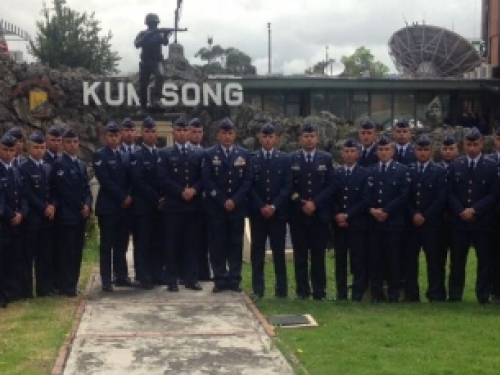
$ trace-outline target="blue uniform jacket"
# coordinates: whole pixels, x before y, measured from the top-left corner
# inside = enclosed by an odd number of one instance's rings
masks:
[[[51,184],[51,179],[52,167],[48,164],[42,164],[43,172],[38,165],[28,158],[28,160],[20,167],[20,171],[23,185],[23,189],[24,195],[28,203],[29,209],[28,222],[38,223],[43,222],[49,223],[50,221],[45,216],[45,210],[48,204],[57,206]]]
[[[370,214],[370,226],[372,230],[391,231],[398,231],[404,229],[406,221],[406,210],[408,199],[409,186],[411,181],[407,167],[399,163],[392,161],[386,172],[382,174],[379,169],[379,164],[375,164],[369,168],[368,184],[369,190],[369,208],[381,208],[388,214],[388,218],[382,223],[377,221]]]
[[[369,193],[367,181],[368,177],[368,170],[357,164],[352,171],[351,175],[347,177],[345,167],[336,168],[334,172],[334,187],[332,203],[333,211],[333,216],[343,213],[348,215],[348,227],[344,229],[355,231],[362,231],[368,229],[368,218],[367,211],[368,207]]]
[[[79,224],[84,220],[80,212],[86,204],[90,209],[92,206],[92,197],[85,163],[78,159],[76,165],[67,154],[63,154],[59,159],[55,161],[51,175],[54,194],[58,204],[56,214],[56,220],[63,225],[75,225]]]
[[[452,224],[454,228],[461,230],[472,230],[474,231],[494,228],[496,209],[498,205],[499,173],[497,163],[484,156],[480,157],[471,176],[468,167],[468,160],[466,156],[459,157],[450,164],[448,178],[449,195],[448,199],[452,217]],[[466,222],[459,217],[460,213],[466,208],[474,208],[476,215],[476,219],[471,222]]]
[[[108,147],[104,147],[94,154],[93,162],[95,175],[100,185],[96,203],[96,215],[118,215],[128,213],[128,209],[121,208],[122,203],[128,195],[131,195],[131,185],[129,169],[129,163],[127,158],[119,152],[116,154]]]
[[[180,151],[176,145],[160,150],[158,172],[161,189],[165,195],[165,212],[189,212],[202,210],[202,195],[203,191],[202,178],[202,173],[203,153],[187,146],[184,156]],[[185,201],[182,197],[182,193],[187,187],[196,189],[196,195],[189,201]]]
[[[227,159],[219,144],[215,146],[205,150],[203,162],[202,180],[206,195],[205,204],[207,215],[225,215],[230,214],[234,216],[246,216],[248,207],[248,196],[252,181],[252,173],[250,153],[245,149],[235,145],[231,154]],[[234,210],[229,213],[225,210],[224,205],[227,199],[233,200],[235,204]]]
[[[4,203],[3,214],[1,218],[2,222],[6,227],[10,226],[10,222],[14,217],[16,213],[20,213],[23,217],[24,220],[28,213],[28,205],[23,193],[23,190],[21,176],[19,170],[15,167],[13,168],[14,174],[14,184],[9,180],[6,169],[3,163],[0,163],[0,188],[3,192],[4,196]]]
[[[291,199],[290,216],[300,216],[305,215],[302,210],[304,203],[303,201],[312,200],[316,206],[316,210],[315,214],[325,223],[330,222],[332,217],[331,206],[331,198],[333,190],[333,175],[334,169],[332,163],[332,157],[329,153],[320,150],[316,150],[312,162],[308,163],[305,158],[302,150],[294,152],[291,156],[292,182],[293,183]]]
[[[149,215],[158,211],[158,207],[159,201],[162,196],[158,176],[158,156],[159,150],[155,149],[153,153],[145,146],[143,145],[137,148],[130,158],[130,171],[132,186],[132,195],[133,201],[132,212],[136,215]]]
[[[267,204],[274,205],[276,209],[273,217],[287,217],[288,213],[289,198],[292,190],[292,178],[290,158],[286,153],[274,149],[271,160],[267,161],[261,150],[252,154],[252,161],[253,177],[250,198],[250,215],[261,217],[260,210]]]
[[[411,182],[410,186],[409,195],[408,211],[410,222],[413,222],[413,218],[414,214],[419,213],[426,219],[422,227],[424,227],[435,230],[440,225],[441,215],[445,206],[447,198],[446,170],[431,161],[428,164],[423,173],[418,172],[417,164],[410,164],[409,169]]]

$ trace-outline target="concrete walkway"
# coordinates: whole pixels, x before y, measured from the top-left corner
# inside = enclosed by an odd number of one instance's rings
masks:
[[[126,288],[116,288],[114,293],[104,293],[100,291],[99,277],[94,277],[90,293],[85,303],[81,320],[70,348],[63,374],[72,375],[100,374],[105,375],[215,374],[293,374],[292,369],[282,355],[273,345],[271,340],[250,310],[241,293],[227,292],[216,294],[211,293],[212,283],[203,283],[204,291],[197,292],[184,289],[181,285],[179,293],[168,292],[166,287],[158,287],[150,291]]]

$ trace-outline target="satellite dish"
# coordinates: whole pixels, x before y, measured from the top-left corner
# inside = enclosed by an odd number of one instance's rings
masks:
[[[334,77],[338,76],[343,73],[345,69],[345,65],[341,62],[331,59],[326,66],[324,71],[325,75]]]
[[[477,50],[469,41],[452,31],[442,28],[425,24],[421,25],[416,24],[399,30],[393,34],[389,41],[390,54],[399,72],[404,76],[434,78],[444,78],[463,77],[463,74],[468,72],[480,65],[481,59]]]

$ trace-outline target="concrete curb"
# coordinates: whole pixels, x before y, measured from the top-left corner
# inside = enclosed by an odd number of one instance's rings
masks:
[[[97,269],[94,269],[91,273],[83,295],[79,303],[77,310],[73,319],[73,323],[70,332],[66,337],[59,351],[59,353],[51,373],[51,375],[63,375],[65,365],[69,355],[71,345],[75,337],[81,321],[85,308],[87,298],[90,294],[94,282],[97,275]]]
[[[262,314],[260,311],[253,302],[246,292],[241,293],[245,302],[255,317],[259,322],[265,331],[267,335],[271,337],[275,337],[276,335],[274,327],[270,325],[266,319]]]

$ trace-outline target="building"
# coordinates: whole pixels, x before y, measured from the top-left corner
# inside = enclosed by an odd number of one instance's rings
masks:
[[[493,77],[500,78],[500,4],[500,0],[482,0],[482,38],[485,42],[486,46],[486,62],[493,67]]]
[[[277,116],[305,116],[318,114],[322,111],[328,111],[340,118],[355,123],[367,117],[371,118],[380,125],[387,128],[391,127],[395,119],[405,117],[415,125],[461,125],[464,120],[464,112],[472,113],[478,122],[482,117],[491,127],[496,119],[500,119],[499,96],[500,79],[436,79],[366,78],[357,79],[301,76],[254,76],[252,77],[229,77],[216,79],[223,82],[239,82],[243,88],[245,102],[250,103]]]

